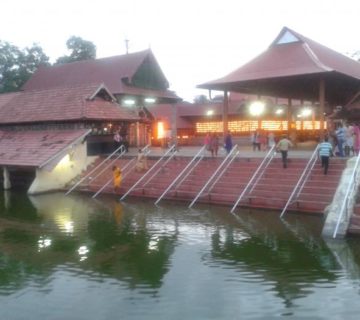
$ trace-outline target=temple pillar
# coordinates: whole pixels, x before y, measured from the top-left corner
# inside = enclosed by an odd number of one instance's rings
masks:
[[[140,145],[140,123],[138,122],[136,122],[136,146],[139,147]]]
[[[171,106],[172,110],[171,119],[171,131],[172,143],[176,145],[177,145],[177,106],[176,104],[172,104]]]
[[[223,112],[223,131],[224,137],[227,134],[228,130],[228,112],[229,106],[228,91],[224,91],[224,95]]]
[[[289,136],[292,130],[291,125],[293,121],[292,108],[292,99],[290,98],[288,98],[288,103],[287,114],[288,128],[288,132]]]
[[[319,116],[320,124],[320,135],[323,135],[324,133],[324,121],[325,103],[325,80],[322,78],[321,77],[319,84],[319,104],[320,104],[319,108],[320,118]]]
[[[4,190],[8,190],[11,189],[10,175],[7,167],[3,167],[3,184]]]

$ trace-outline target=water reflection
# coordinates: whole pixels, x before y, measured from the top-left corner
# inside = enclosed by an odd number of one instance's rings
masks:
[[[79,281],[85,281],[87,288],[96,288],[93,293],[81,292],[90,299],[102,295],[113,303],[121,297],[123,302],[115,304],[120,309],[128,305],[126,301],[142,301],[142,306],[137,305],[138,312],[157,303],[165,309],[171,301],[188,301],[192,316],[204,314],[204,307],[213,310],[201,318],[223,318],[225,312],[229,317],[240,307],[238,297],[253,302],[241,305],[242,312],[260,315],[291,315],[306,299],[307,310],[316,310],[316,303],[310,307],[309,298],[326,290],[348,290],[348,285],[344,279],[353,279],[351,294],[358,295],[356,287],[360,278],[360,244],[355,240],[337,242],[325,241],[320,237],[322,222],[321,218],[290,215],[284,220],[278,219],[278,213],[243,210],[239,215],[228,214],[228,208],[200,206],[195,210],[188,210],[183,206],[165,202],[160,208],[144,201],[130,200],[123,204],[113,197],[105,196],[95,202],[86,195],[47,194],[31,197],[21,194],[4,193],[0,198],[0,298],[8,296],[11,302],[12,293],[30,290],[31,294],[22,294],[23,298],[32,296],[35,289],[54,297],[53,303],[62,303],[54,292],[69,290]],[[256,302],[259,296],[267,297],[267,304]],[[117,286],[116,294],[110,296],[112,286]],[[223,309],[217,309],[218,302],[223,305]],[[89,312],[87,318],[97,319]],[[143,297],[150,297],[146,304]],[[66,286],[58,285],[65,280]]]
[[[301,240],[290,232],[282,228],[281,221],[274,216],[270,219],[256,219],[252,216],[243,214],[241,221],[243,226],[251,236],[247,237],[243,236],[239,238],[238,231],[233,228],[225,228],[223,236],[219,229],[212,234],[212,250],[210,258],[216,261],[220,260],[225,263],[231,263],[233,268],[237,268],[243,273],[242,281],[254,281],[254,277],[259,281],[273,284],[272,290],[277,292],[278,296],[282,298],[286,306],[291,306],[295,299],[306,296],[317,281],[321,281],[331,284],[338,278],[334,272],[338,267],[337,261],[320,238],[316,243],[312,237],[308,237]]]

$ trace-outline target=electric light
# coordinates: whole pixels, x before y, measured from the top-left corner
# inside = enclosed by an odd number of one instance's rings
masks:
[[[164,138],[165,134],[164,123],[162,122],[158,122],[157,125],[157,139],[161,139]]]
[[[263,113],[265,108],[265,104],[263,102],[259,101],[254,101],[256,102],[251,103],[249,107],[250,114],[254,116],[258,116],[262,114]]]
[[[212,116],[214,113],[214,111],[212,110],[207,110],[206,115],[208,116]]]
[[[148,97],[144,99],[145,102],[151,104],[156,102],[156,99],[151,97]]]
[[[135,104],[135,100],[131,99],[127,99],[123,100],[123,103],[128,106],[131,106]]]
[[[312,110],[308,108],[304,108],[301,112],[301,115],[304,117],[310,116],[312,114]]]

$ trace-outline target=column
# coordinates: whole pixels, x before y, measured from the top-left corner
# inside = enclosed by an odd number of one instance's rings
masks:
[[[136,146],[139,147],[140,147],[140,126],[139,122],[136,122]]]
[[[288,133],[290,136],[290,133],[292,130],[291,126],[292,122],[292,99],[290,98],[288,98],[288,104],[287,113],[288,129]]]
[[[177,146],[177,106],[174,102],[171,106],[172,110],[171,119],[171,134],[172,140],[171,142]]]
[[[224,96],[223,113],[223,130],[224,138],[228,130],[228,110],[229,106],[228,93],[227,91],[224,91]]]
[[[3,167],[3,184],[4,190],[8,190],[11,189],[10,175],[7,167]]]
[[[320,102],[319,111],[320,129],[320,135],[323,135],[324,133],[324,121],[325,103],[325,80],[322,78],[321,77],[319,84],[319,104]]]

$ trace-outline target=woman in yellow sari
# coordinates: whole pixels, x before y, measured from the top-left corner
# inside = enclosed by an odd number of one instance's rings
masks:
[[[114,192],[117,192],[119,189],[121,184],[122,178],[122,173],[120,168],[116,166],[113,166],[112,170],[113,172],[113,178]]]

